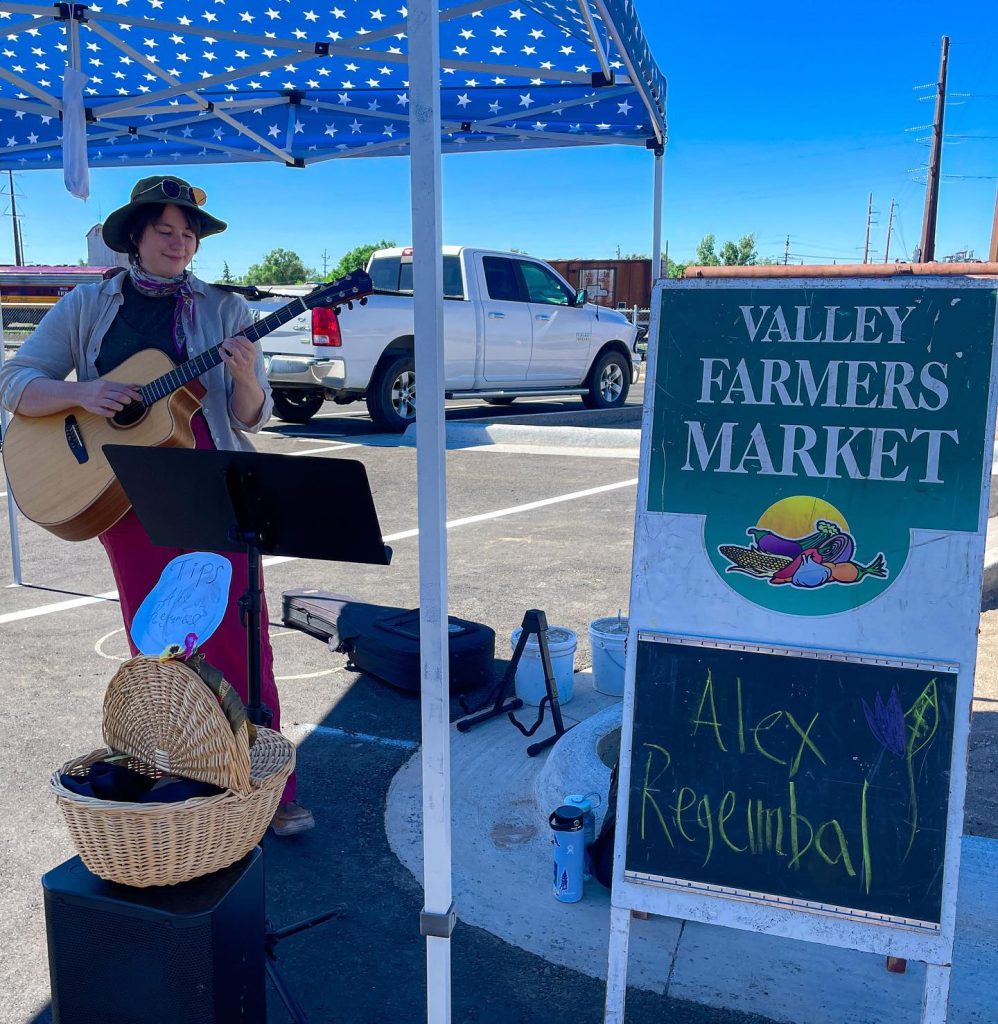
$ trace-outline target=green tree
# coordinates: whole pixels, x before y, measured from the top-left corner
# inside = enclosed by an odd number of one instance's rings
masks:
[[[376,243],[358,245],[346,253],[332,270],[330,279],[335,280],[345,276],[355,270],[365,268],[372,253],[378,249],[395,247],[396,241],[383,239]]]
[[[275,248],[265,255],[261,263],[251,265],[245,276],[245,282],[252,285],[273,284],[299,284],[316,278],[315,271],[311,268],[307,268],[298,254],[290,250]]]
[[[757,256],[754,233],[741,237],[737,242],[727,241],[722,245],[720,253],[720,263],[727,266],[742,266],[755,264]]]
[[[715,251],[715,237],[713,233],[709,233],[703,237],[696,247],[694,263],[699,266],[715,266],[721,263]]]
[[[684,272],[689,263],[678,263],[671,258],[668,258],[667,277],[675,279],[682,278]]]
[[[214,283],[232,284],[236,282],[232,275],[227,261],[223,261],[223,268],[221,277]]]

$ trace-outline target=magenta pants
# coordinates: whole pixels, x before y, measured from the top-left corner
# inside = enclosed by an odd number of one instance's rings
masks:
[[[99,537],[106,551],[116,583],[129,647],[133,656],[139,653],[131,638],[131,623],[141,603],[158,581],[163,570],[172,559],[186,553],[189,549],[156,546],[152,543],[134,511],[130,510],[122,519]],[[242,697],[244,704],[248,701],[247,652],[247,633],[240,621],[238,601],[248,587],[248,557],[242,553],[225,552],[219,554],[230,561],[233,570],[228,604],[220,625],[200,649],[208,662],[217,668]],[[272,729],[280,730],[280,707],[273,666],[273,656],[267,625],[269,621],[266,598],[262,595],[260,653],[261,700],[273,713]],[[201,418],[197,415],[194,422],[198,448],[214,447]],[[282,797],[284,801],[295,799],[297,778],[294,772],[289,778]]]

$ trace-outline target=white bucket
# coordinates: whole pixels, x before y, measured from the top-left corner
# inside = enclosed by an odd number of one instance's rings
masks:
[[[626,645],[628,630],[628,619],[619,615],[593,620],[590,624],[589,629],[594,687],[602,693],[615,696],[622,696],[624,692],[625,678]]]
[[[577,645],[577,634],[568,628],[552,625],[545,632],[555,680],[559,704],[566,704],[572,699],[574,683],[574,658]],[[546,695],[546,687],[538,640],[536,634],[530,634],[515,672],[515,693],[527,704],[538,706]],[[513,631],[511,638],[511,648],[515,651],[517,642],[522,632],[522,627]]]

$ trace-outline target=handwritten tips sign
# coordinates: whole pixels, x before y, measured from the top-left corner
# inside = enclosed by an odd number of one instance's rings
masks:
[[[715,572],[740,596],[767,609],[797,615],[827,615],[860,607],[888,590],[905,569],[911,546],[910,529],[972,533],[978,531],[995,321],[994,288],[873,286],[866,283],[855,287],[670,288],[662,290],[659,345],[648,476],[647,511],[703,515],[705,548]],[[895,511],[905,507],[903,528]]]
[[[797,901],[845,913],[879,915],[899,922],[940,923],[956,678],[956,666],[898,665],[692,643],[645,634],[638,641],[625,875],[744,895],[762,902]]]
[[[144,600],[134,617],[131,628],[132,640],[143,655],[159,656],[170,645],[178,645],[183,649],[192,633],[195,646],[202,646],[217,628],[225,614],[232,573],[231,563],[222,556],[214,553],[192,552],[173,559],[164,569],[157,584]]]

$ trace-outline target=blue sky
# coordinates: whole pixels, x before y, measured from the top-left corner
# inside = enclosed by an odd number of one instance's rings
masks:
[[[663,232],[673,258],[689,260],[700,237],[711,231],[721,240],[754,232],[760,255],[782,258],[788,234],[791,261],[861,260],[868,196],[873,191],[872,259],[882,260],[891,198],[897,202],[890,257],[910,257],[921,232],[928,130],[906,130],[932,123],[934,88],[917,89],[936,80],[941,35],[951,38],[944,174],[940,197],[937,256],[968,248],[985,257],[990,238],[998,173],[998,4],[981,2],[938,4],[915,0],[903,5],[842,0],[837,4],[774,2],[764,6],[729,0],[709,5],[664,4],[663,0],[634,0],[647,38],[669,84]],[[598,258],[651,250],[651,155],[629,147],[457,155],[444,159],[444,238],[449,243],[525,250],[546,258]],[[301,170],[243,165],[200,167],[185,175],[208,191],[207,209],[231,224],[228,233],[206,241],[196,268],[208,280],[220,275],[223,259],[238,274],[276,245],[292,249],[319,271],[355,245],[389,237],[403,243],[410,236],[408,163],[402,158],[328,162]],[[85,255],[85,231],[125,200],[138,172],[115,168],[92,171],[90,201],[74,200],[63,188],[61,171],[31,171],[16,175],[28,262],[73,263]],[[0,228],[0,262],[14,261],[8,218]]]

